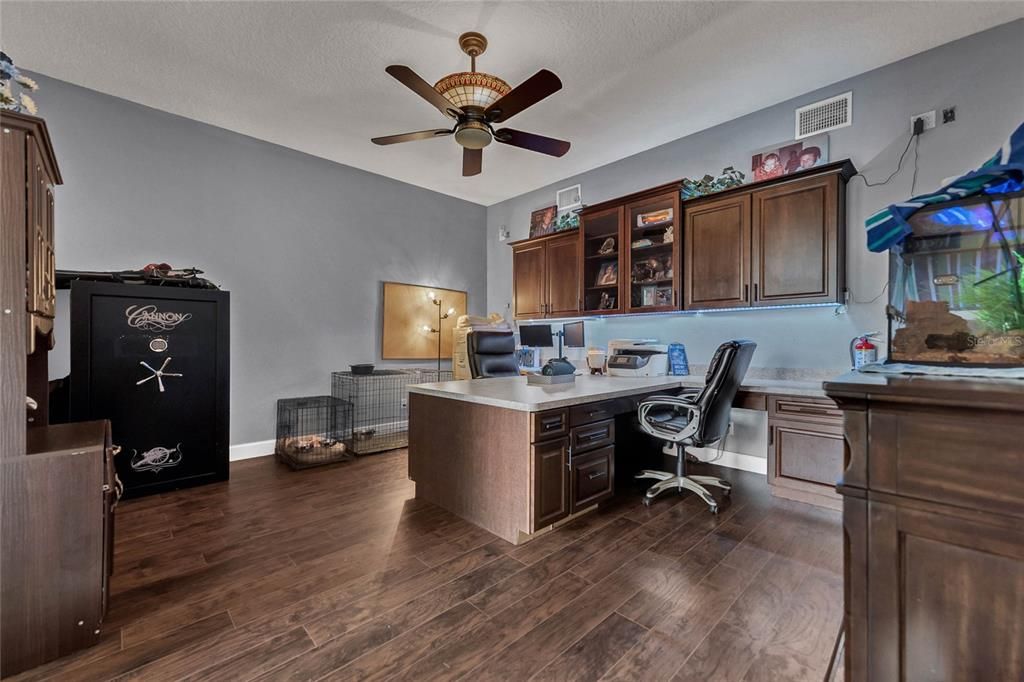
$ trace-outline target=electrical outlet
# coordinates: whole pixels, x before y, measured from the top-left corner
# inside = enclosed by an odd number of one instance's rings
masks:
[[[401,409],[407,409],[408,405],[408,399],[406,398],[402,398],[400,402]]]
[[[911,131],[914,127],[914,122],[918,119],[923,119],[924,123],[924,130],[928,130],[934,128],[936,124],[936,113],[934,109],[930,111],[915,115],[911,117]]]
[[[950,107],[942,109],[942,123],[947,124],[956,121],[956,107]]]

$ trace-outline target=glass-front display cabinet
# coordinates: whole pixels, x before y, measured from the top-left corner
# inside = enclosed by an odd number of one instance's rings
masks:
[[[625,276],[627,284],[626,295],[627,312],[653,312],[674,310],[677,306],[680,287],[681,263],[679,246],[680,200],[678,190],[629,203],[625,206],[624,249],[627,255]]]
[[[621,246],[624,209],[619,206],[581,217],[581,237],[583,257],[582,278],[582,313],[611,314],[623,312],[623,253]]]

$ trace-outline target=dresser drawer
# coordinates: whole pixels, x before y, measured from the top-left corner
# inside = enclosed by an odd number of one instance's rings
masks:
[[[573,513],[611,498],[614,492],[614,446],[607,446],[587,453],[581,456],[573,455],[571,459],[571,500]]]
[[[607,420],[582,426],[575,426],[571,428],[570,439],[574,453],[614,444],[615,437],[614,419]]]
[[[564,408],[534,413],[532,417],[531,428],[531,441],[536,442],[552,438],[568,435],[568,410]]]
[[[628,410],[628,406],[622,404],[622,401],[616,400],[605,400],[607,401],[596,402],[570,407],[570,425],[577,426],[613,418],[618,412],[623,411],[624,408]]]
[[[769,398],[768,405],[768,419],[804,420],[832,424],[842,424],[842,412],[831,399],[797,396],[778,396],[774,395]]]

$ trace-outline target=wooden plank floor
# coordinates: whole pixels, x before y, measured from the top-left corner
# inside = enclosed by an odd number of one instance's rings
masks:
[[[668,495],[645,509],[638,494],[621,496],[602,509],[518,548],[413,496],[402,450],[327,468],[293,472],[266,457],[233,464],[231,482],[126,502],[119,507],[112,603],[100,645],[18,676],[18,680],[311,680],[315,679],[494,680],[822,680],[842,615],[841,533],[838,513],[770,498],[763,477],[730,470],[721,471],[736,487],[717,518],[696,498]]]

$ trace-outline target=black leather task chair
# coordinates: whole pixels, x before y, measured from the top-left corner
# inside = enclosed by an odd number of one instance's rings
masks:
[[[748,340],[735,340],[724,343],[716,350],[706,374],[704,387],[697,393],[678,396],[653,396],[641,402],[638,409],[638,417],[641,429],[658,438],[675,444],[676,473],[647,470],[641,471],[635,478],[659,480],[645,494],[644,503],[649,505],[658,494],[671,489],[692,491],[703,499],[714,513],[718,513],[718,503],[704,486],[720,487],[727,496],[731,491],[731,484],[714,476],[686,476],[686,446],[707,447],[721,440],[728,432],[732,404],[750,363],[756,344]]]
[[[519,376],[519,369],[515,354],[515,339],[512,331],[471,331],[467,337],[467,352],[472,379],[491,377]]]

